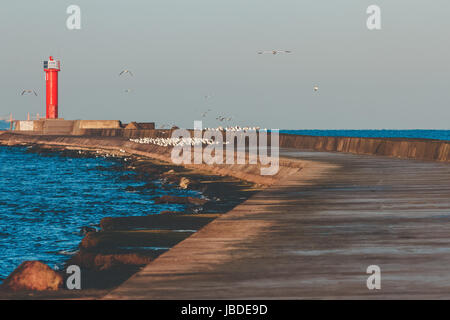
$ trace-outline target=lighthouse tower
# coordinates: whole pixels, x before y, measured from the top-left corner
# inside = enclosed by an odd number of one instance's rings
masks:
[[[44,68],[46,83],[46,119],[58,119],[58,73],[60,70],[60,60],[55,60],[51,55],[48,60],[44,62]]]

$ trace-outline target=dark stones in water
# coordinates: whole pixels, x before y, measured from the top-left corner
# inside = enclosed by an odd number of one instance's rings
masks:
[[[86,226],[83,226],[80,231],[81,236],[82,235],[85,235],[90,232],[96,232],[97,230],[95,228]]]
[[[202,205],[208,202],[208,200],[204,199],[197,198],[191,197],[181,197],[175,196],[166,195],[159,197],[151,199],[153,200],[155,204],[185,204]]]

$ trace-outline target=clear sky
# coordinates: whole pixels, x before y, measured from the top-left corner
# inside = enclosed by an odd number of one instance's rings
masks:
[[[175,123],[183,127],[192,127],[194,120],[205,120],[205,126],[219,125],[214,118],[221,115],[234,117],[232,124],[247,125],[286,129],[360,129],[381,128],[404,129],[411,128],[450,129],[450,0],[313,0],[153,0],[149,1],[57,0],[3,1],[0,5],[1,62],[0,117],[12,112],[15,118],[24,119],[27,112],[45,114],[45,87],[42,61],[52,54],[61,59],[59,110],[61,117],[68,119],[118,119],[124,121],[154,121],[158,124]],[[368,31],[366,8],[372,4],[380,5],[382,12],[382,30]],[[81,7],[81,30],[68,30],[66,26],[67,8],[71,3]],[[292,54],[258,55],[257,50],[292,49]],[[35,89],[39,96],[20,96],[21,89]],[[117,76],[123,68],[131,70],[135,76]],[[207,108],[213,109],[205,119],[200,116]],[[315,85],[319,86],[319,92],[312,90]]]

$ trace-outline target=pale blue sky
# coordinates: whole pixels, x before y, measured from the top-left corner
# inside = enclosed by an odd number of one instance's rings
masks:
[[[372,0],[309,1],[297,0],[170,0],[132,1],[74,0],[32,1],[16,0],[0,4],[1,64],[0,117],[12,111],[16,118],[25,118],[27,112],[45,114],[45,87],[42,61],[51,54],[61,58],[60,87],[60,116],[69,119],[119,119],[123,121],[155,121],[159,124],[168,122],[191,128],[194,120],[201,120],[201,112],[211,107],[211,116],[204,121],[206,126],[218,125],[214,118],[219,114],[236,117],[235,124],[288,129],[333,128],[423,128],[450,129],[450,2],[446,0]],[[372,3],[382,8],[382,31],[369,31],[366,27],[366,9]],[[82,12],[82,30],[71,31],[66,28],[66,8],[71,4],[80,5]],[[288,55],[257,55],[258,50],[287,49],[295,53]],[[22,88],[37,90],[39,96],[19,96]],[[117,75],[124,67],[132,70],[135,77]],[[314,94],[313,87],[317,84],[321,89]],[[130,94],[123,92],[129,88],[135,90]],[[206,103],[204,95],[213,96]]]

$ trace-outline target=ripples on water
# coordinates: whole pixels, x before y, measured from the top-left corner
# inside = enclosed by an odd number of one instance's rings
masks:
[[[61,267],[69,255],[75,252],[83,236],[79,230],[84,226],[97,225],[103,217],[108,217],[156,214],[163,210],[184,210],[184,205],[152,204],[151,198],[164,194],[181,195],[196,195],[193,191],[173,189],[169,190],[149,189],[142,192],[125,192],[126,186],[140,186],[147,182],[120,178],[134,173],[130,171],[99,170],[103,167],[117,166],[119,160],[110,158],[73,158],[62,156],[56,153],[49,156],[43,156],[33,153],[27,153],[25,147],[0,147],[0,278],[5,278],[24,260],[40,260],[54,267]]]

